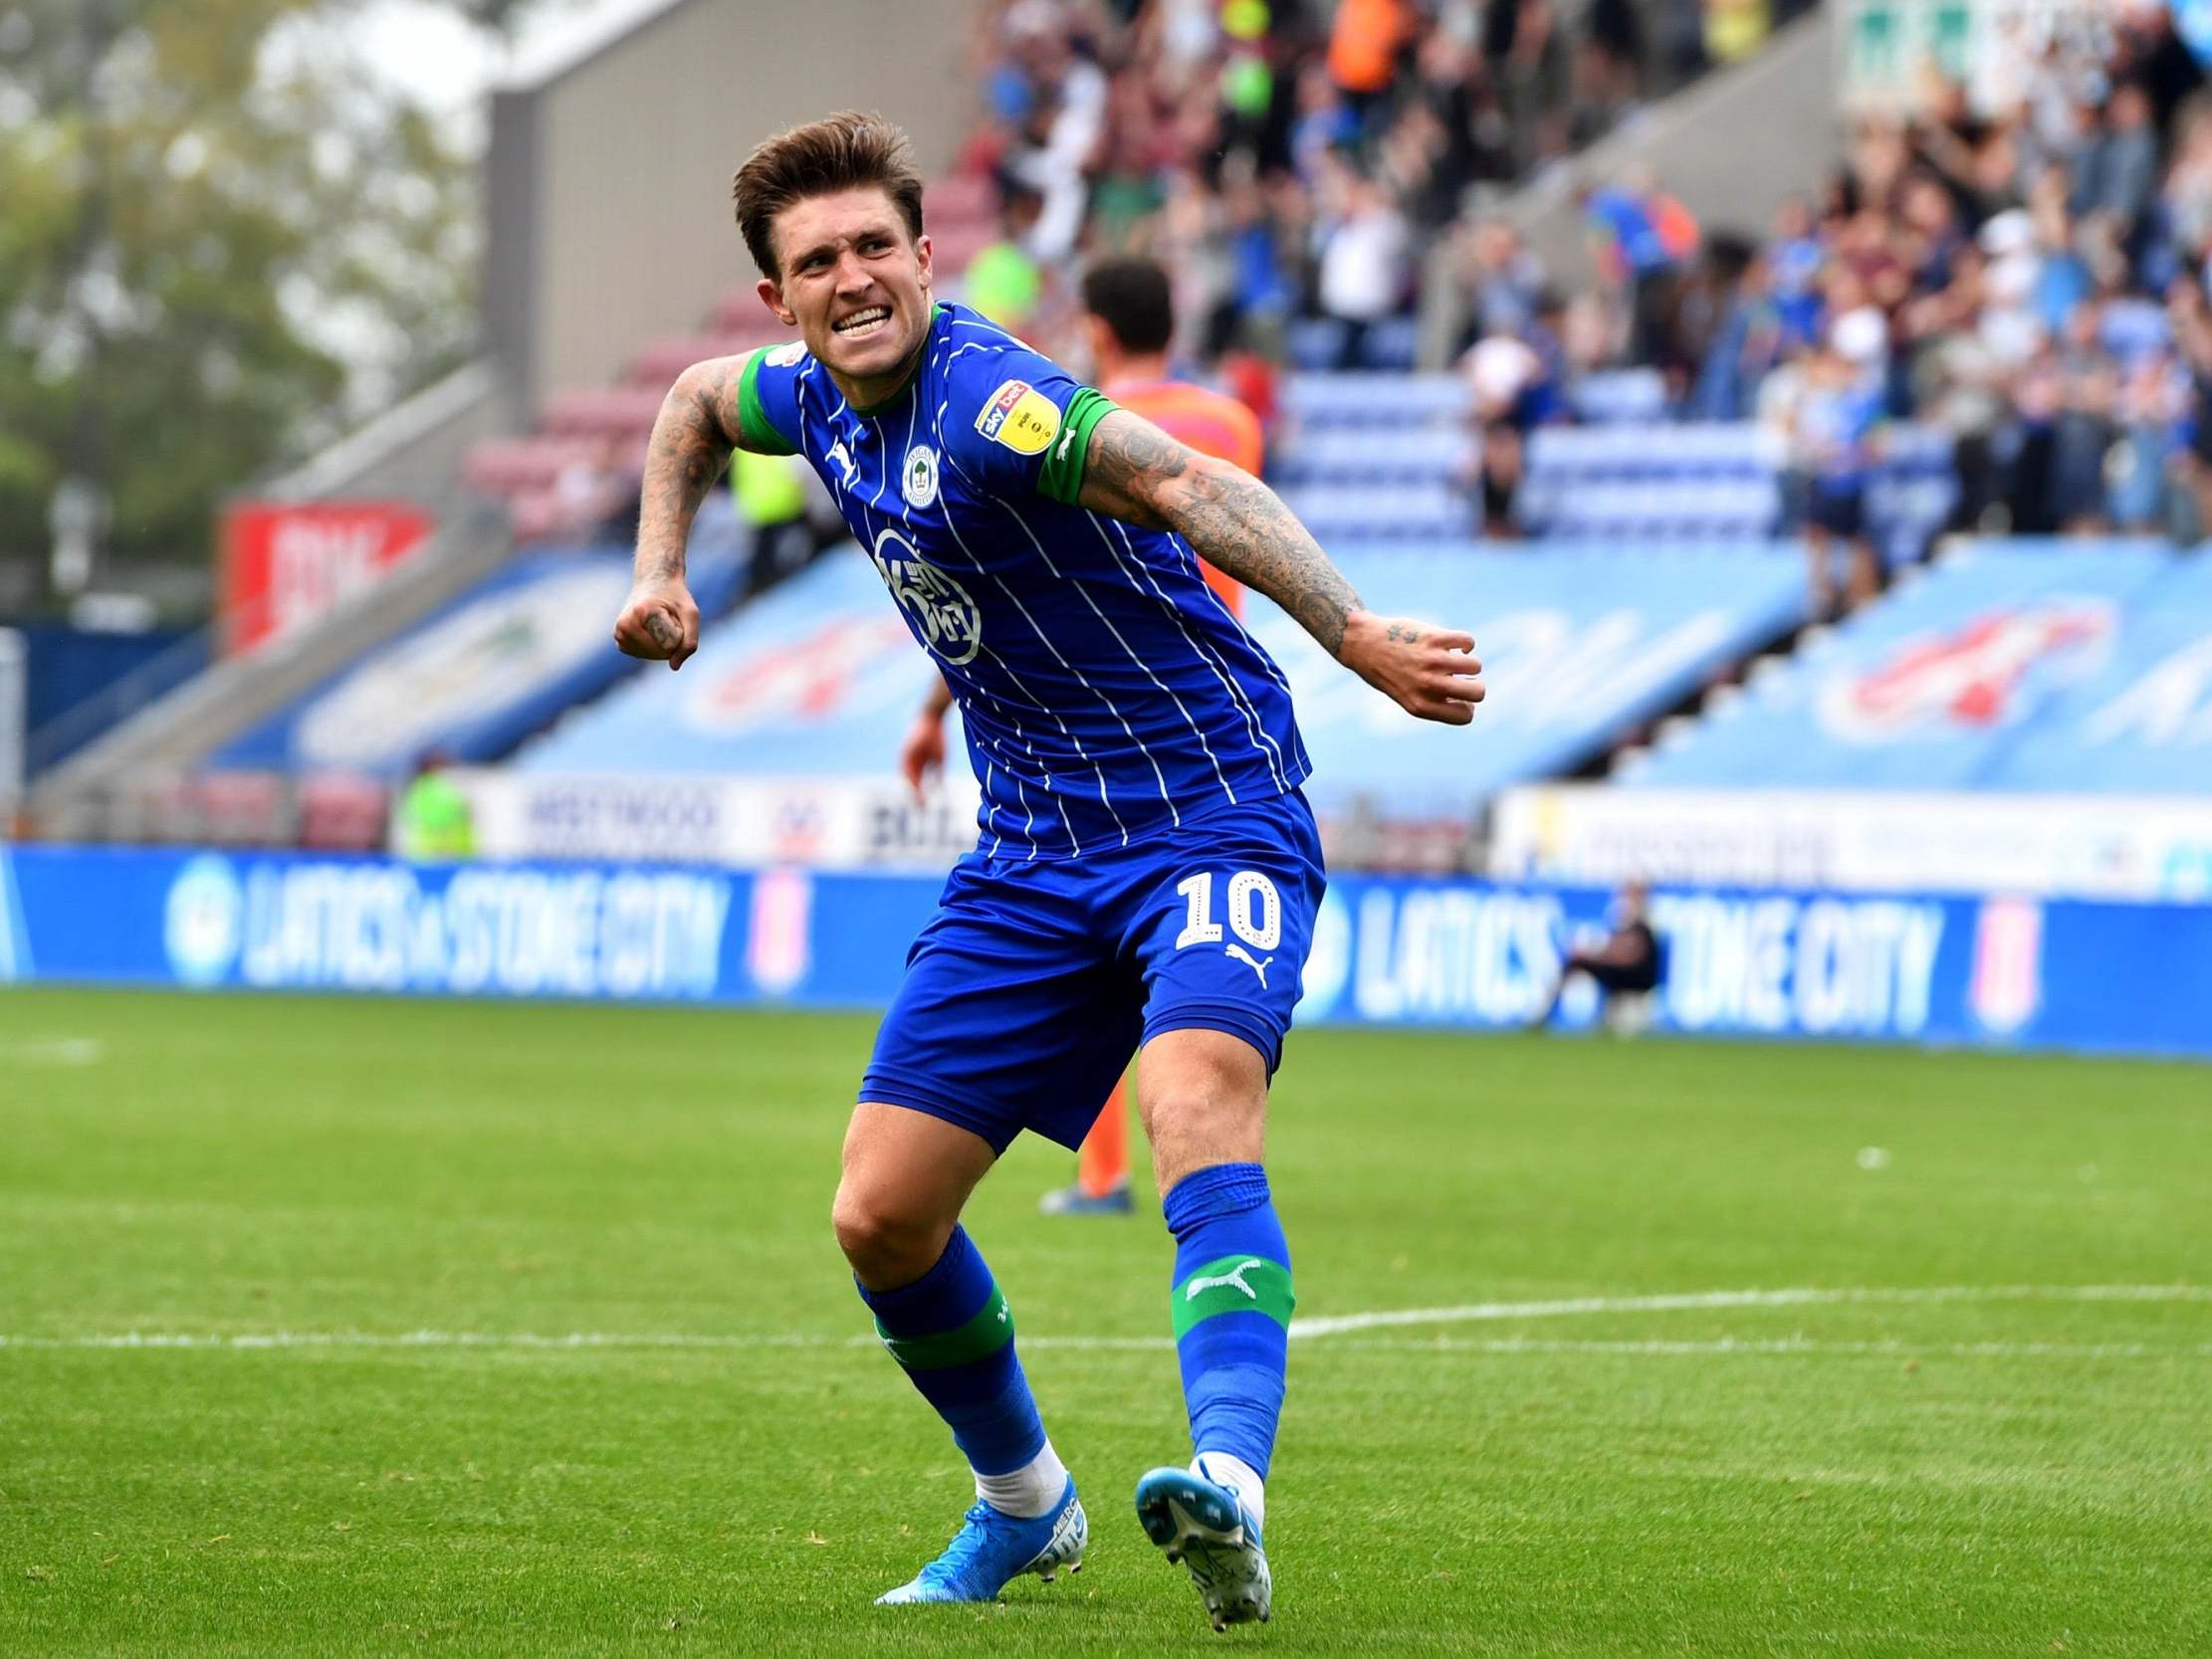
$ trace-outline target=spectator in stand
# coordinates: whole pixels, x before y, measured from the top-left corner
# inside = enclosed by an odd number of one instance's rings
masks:
[[[1811,203],[1802,198],[1790,198],[1777,209],[1768,260],[1784,353],[1809,345],[1818,339],[1821,314],[1820,275],[1826,256]]]
[[[1314,61],[1307,65],[1296,80],[1298,112],[1291,129],[1289,154],[1297,177],[1310,189],[1318,187],[1333,157],[1355,149],[1360,136],[1360,121],[1326,64]]]
[[[1339,0],[1331,30],[1327,59],[1328,73],[1356,123],[1356,130],[1364,135],[1378,130],[1397,74],[1401,52],[1415,39],[1415,19],[1407,0]]]
[[[1261,187],[1249,176],[1224,177],[1219,203],[1225,272],[1213,305],[1183,306],[1183,311],[1206,317],[1199,355],[1210,362],[1237,345],[1277,353],[1286,320],[1295,307],[1296,295],[1285,276],[1280,234]]]
[[[1081,231],[1088,197],[1087,175],[1096,161],[1107,113],[1108,83],[1099,65],[1075,51],[1072,16],[1055,0],[1019,0],[1006,12],[1003,26],[1009,54],[1026,79],[1033,102],[1016,141],[1002,164],[1039,196],[1042,207],[1028,237],[1028,250],[1044,265],[1054,265],[1071,256]]]
[[[2123,249],[2136,249],[2144,216],[2156,194],[2158,179],[2158,150],[2149,97],[2138,83],[2123,82],[2111,89],[2097,128],[2087,136],[2075,158],[2072,210],[2077,219],[2104,221],[2113,240]]]
[[[1597,61],[1595,72],[1602,80],[1604,101],[1618,109],[1625,109],[1638,96],[1646,53],[1644,26],[1636,0],[1593,0],[1585,16],[1586,48]]]
[[[2175,153],[2162,190],[2163,214],[2172,244],[2183,263],[2195,262],[2212,242],[2212,106],[2195,106],[2182,113]]]
[[[1437,114],[1425,104],[1417,102],[1405,105],[1376,149],[1375,174],[1394,198],[1421,244],[1427,246],[1452,219],[1457,211],[1462,180],[1453,177],[1446,167],[1451,148],[1448,134]]]
[[[1886,365],[1887,326],[1880,311],[1867,306],[1837,318],[1824,345],[1806,360],[1801,387],[1789,412],[1789,449],[1806,482],[1805,534],[1812,610],[1815,617],[1831,617],[1872,597],[1880,585],[1880,568],[1866,520],[1867,481],[1883,415],[1882,383]],[[1837,548],[1846,550],[1844,605],[1840,608],[1835,568]]]
[[[2093,303],[2084,303],[2067,317],[2061,346],[2050,356],[2046,371],[2053,376],[2056,404],[2046,516],[2065,534],[2094,534],[2109,530],[2106,500],[2108,462],[2120,435],[2117,421],[2120,381],[2117,365],[2101,338],[2101,310]]]
[[[1454,238],[1455,278],[1470,322],[1460,342],[1461,356],[1478,339],[1503,334],[1528,338],[1535,328],[1545,286],[1543,267],[1510,224],[1496,219],[1476,221],[1463,227]]]
[[[1741,421],[1753,415],[1758,384],[1780,359],[1785,338],[1765,254],[1744,238],[1716,234],[1707,242],[1706,261],[1717,305],[1688,403],[1688,417],[1700,421]]]
[[[1977,245],[1962,245],[1951,262],[1949,283],[1937,293],[1911,300],[1900,311],[1899,326],[1910,355],[1911,407],[1950,438],[1958,490],[1946,527],[1953,530],[2001,527],[1988,517],[2003,493],[1997,438],[2007,422],[2007,365],[1984,332],[1982,304],[1987,261]]]
[[[1367,336],[1374,325],[1405,311],[1411,278],[1409,237],[1405,221],[1377,181],[1353,165],[1340,161],[1333,170],[1333,203],[1320,234],[1318,296],[1320,312],[1343,325],[1336,367],[1350,370],[1365,365]]]
[[[1458,367],[1469,389],[1475,444],[1473,471],[1482,534],[1499,540],[1517,537],[1521,531],[1514,516],[1514,500],[1524,474],[1524,451],[1528,432],[1557,412],[1556,393],[1544,361],[1532,347],[1512,334],[1498,333],[1482,339],[1466,353]]]
[[[2212,302],[2208,302],[2203,284],[2191,277],[2177,277],[2168,292],[2168,319],[2189,381],[2188,444],[2178,466],[2182,482],[2193,504],[2197,536],[2212,534]]]
[[[1485,48],[1502,91],[1506,114],[1518,141],[1516,159],[1519,170],[1529,170],[1564,155],[1569,147],[1568,116],[1572,93],[1570,49],[1551,0],[1494,0],[1485,14],[1487,29]]]
[[[1709,61],[1720,64],[1735,63],[1755,52],[1766,40],[1773,26],[1769,0],[1704,0],[1704,49]]]
[[[2188,382],[2171,353],[2163,348],[2142,354],[2127,370],[2117,410],[2121,434],[2111,471],[2107,510],[2114,524],[2122,530],[2171,533],[2178,542],[2196,539],[2187,522],[2193,515],[2182,510],[2178,485],[2185,452],[2182,440],[2188,411]]]
[[[1695,253],[1700,238],[1696,224],[1678,202],[1659,191],[1647,176],[1585,192],[1583,205],[1593,240],[1594,259],[1608,284],[1626,295],[1631,360],[1641,364],[1660,363],[1670,355],[1673,340],[1672,313],[1683,264]]]

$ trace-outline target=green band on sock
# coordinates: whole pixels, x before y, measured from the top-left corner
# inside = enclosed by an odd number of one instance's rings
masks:
[[[1193,1326],[1214,1316],[1233,1312],[1260,1312],[1287,1329],[1296,1300],[1288,1267],[1249,1254],[1229,1256],[1205,1264],[1178,1284],[1173,1293],[1174,1331],[1179,1341]]]
[[[994,1288],[991,1298],[976,1316],[953,1331],[908,1338],[894,1337],[877,1321],[876,1332],[894,1358],[907,1370],[937,1369],[976,1361],[994,1353],[1013,1340],[1013,1323],[1002,1293]]]

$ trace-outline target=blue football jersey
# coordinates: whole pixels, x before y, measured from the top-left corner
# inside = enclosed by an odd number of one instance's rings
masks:
[[[973,767],[982,787],[981,850],[998,857],[1061,859],[1180,826],[1215,808],[1282,796],[1310,772],[1283,674],[1207,586],[1193,550],[1177,535],[1132,525],[1075,506],[1091,430],[1114,405],[1013,336],[966,307],[937,306],[920,366],[903,389],[874,408],[849,407],[823,366],[796,342],[755,353],[741,380],[741,412],[749,438],[773,434],[816,468],[918,640],[937,662],[960,705]]]

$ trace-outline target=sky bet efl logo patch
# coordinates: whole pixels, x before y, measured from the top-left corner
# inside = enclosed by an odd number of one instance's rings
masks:
[[[979,415],[975,426],[982,435],[1023,455],[1042,454],[1059,429],[1060,412],[1050,399],[1022,379],[1009,379],[1000,386]]]

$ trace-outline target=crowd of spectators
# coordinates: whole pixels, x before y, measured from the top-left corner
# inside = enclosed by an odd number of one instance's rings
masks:
[[[1501,531],[1528,428],[1575,415],[1577,386],[1596,371],[1634,366],[1661,377],[1667,412],[1690,421],[1760,421],[1785,460],[1790,507],[1812,549],[1816,598],[1833,598],[1832,549],[1849,547],[1844,596],[1861,598],[1879,582],[1879,557],[1865,531],[1867,480],[1894,420],[1917,420],[1949,439],[1958,478],[1950,528],[2026,534],[2159,533],[2194,542],[2212,527],[2212,95],[2164,0],[2118,0],[2078,14],[2078,29],[2012,44],[2017,62],[1977,107],[1960,86],[1929,80],[1909,115],[1866,115],[1850,123],[1844,160],[1824,186],[1784,205],[1761,235],[1698,226],[1647,178],[1587,190],[1584,206],[1603,278],[1592,291],[1561,298],[1503,227],[1475,223],[1458,233],[1457,273],[1473,322],[1463,360],[1484,432],[1480,472],[1490,527]]]
[[[984,109],[962,166],[995,178],[1004,203],[1006,237],[987,250],[971,284],[1018,309],[1040,337],[1072,297],[1056,277],[1076,254],[1153,253],[1179,275],[1179,313],[1197,319],[1191,345],[1208,361],[1236,348],[1280,358],[1287,327],[1300,318],[1333,322],[1331,357],[1339,366],[1404,366],[1405,340],[1384,346],[1376,329],[1413,311],[1420,254],[1493,192],[1561,160],[1715,60],[1744,56],[1804,0],[993,0],[979,8],[972,60]]]
[[[2212,523],[2212,95],[2164,0],[2054,10],[2066,27],[1998,44],[2013,60],[1966,89],[1929,80],[1897,114],[1855,117],[1836,173],[1761,225],[1699,225],[1650,177],[1586,178],[1577,187],[1601,279],[1565,292],[1489,206],[1501,188],[1570,154],[1716,58],[1740,56],[1797,7],[1707,0],[1006,0],[982,7],[974,55],[987,111],[965,160],[997,178],[1008,206],[1007,244],[1034,331],[1051,337],[1056,279],[1080,254],[1151,251],[1177,274],[1191,356],[1210,365],[1237,351],[1280,362],[1289,330],[1326,318],[1334,366],[1382,366],[1409,348],[1420,259],[1438,260],[1469,318],[1458,347],[1482,438],[1476,471],[1486,526],[1510,534],[1524,440],[1533,425],[1577,418],[1579,386],[1624,367],[1659,377],[1672,418],[1763,423],[1785,460],[1790,509],[1816,550],[1816,589],[1863,596],[1880,578],[1865,526],[1866,482],[1892,422],[1910,418],[1948,436],[1957,462],[1955,527],[2028,533],[2154,531],[2195,539]]]

